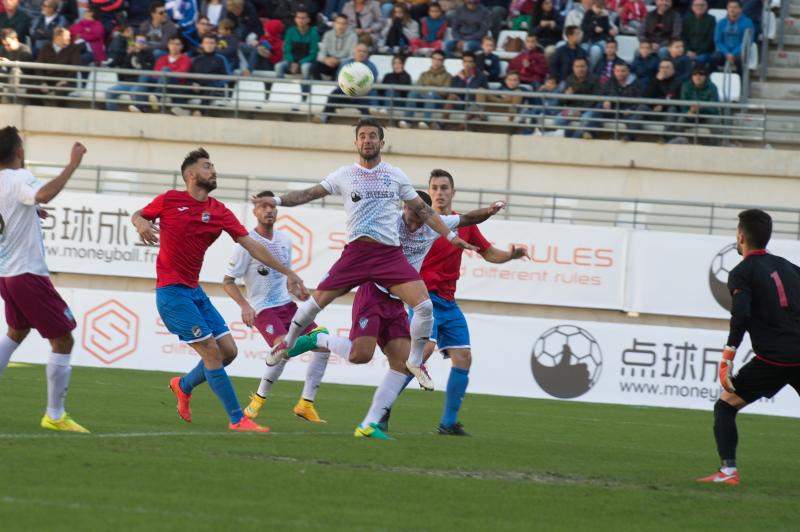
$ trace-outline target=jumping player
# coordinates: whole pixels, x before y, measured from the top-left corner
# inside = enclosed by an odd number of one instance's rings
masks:
[[[462,251],[451,246],[441,240],[437,240],[426,257],[421,272],[433,304],[434,326],[431,339],[425,350],[425,361],[429,358],[437,344],[440,352],[451,360],[452,366],[446,389],[444,413],[438,430],[441,435],[468,435],[457,420],[460,407],[468,385],[471,362],[471,352],[468,326],[463,314],[454,298],[457,280],[460,276]],[[513,248],[509,251],[503,251],[493,246],[486,240],[477,227],[465,227],[458,230],[459,237],[477,247],[478,252],[486,261],[499,264],[528,256],[524,248]],[[454,214],[452,203],[455,193],[453,176],[445,170],[437,169],[432,171],[429,180],[429,193],[432,198],[434,210],[441,215]]]
[[[169,384],[178,401],[178,414],[187,422],[191,421],[190,399],[193,388],[206,381],[222,403],[229,417],[231,431],[268,432],[268,428],[257,425],[244,415],[224,367],[233,361],[238,351],[226,323],[199,285],[199,276],[205,253],[224,230],[250,254],[265,265],[287,276],[288,289],[301,299],[309,297],[299,277],[269,253],[266,248],[255,241],[227,207],[208,195],[217,187],[217,174],[207,152],[202,148],[189,153],[181,165],[181,172],[187,188],[183,191],[171,190],[156,197],[149,205],[133,214],[132,221],[144,243],[153,245],[159,243],[157,233],[161,233],[161,245],[157,259],[157,280],[156,297],[159,314],[169,331],[191,346],[203,359],[186,376],[173,378]]]
[[[740,484],[740,476],[736,466],[736,449],[738,441],[736,418],[738,411],[762,397],[771,398],[788,383],[800,394],[800,268],[785,259],[768,253],[766,247],[772,233],[772,218],[765,212],[754,208],[740,213],[736,236],[738,253],[745,258],[729,273],[728,288],[733,298],[728,342],[724,348],[719,370],[719,379],[723,389],[714,407],[714,433],[721,464],[720,471],[696,481],[704,483]],[[755,356],[733,377],[734,358],[746,332],[749,333]]]
[[[242,321],[249,327],[255,326],[270,346],[274,346],[281,342],[297,309],[286,287],[286,277],[282,274],[271,270],[253,258],[242,246],[237,244],[233,251],[223,283],[223,289],[241,308]],[[292,242],[288,233],[273,228],[279,211],[269,204],[260,204],[252,210],[257,220],[257,225],[250,233],[250,237],[264,247],[287,268],[291,267]],[[295,415],[312,422],[324,422],[315,410],[314,401],[328,362],[329,352],[315,347],[308,369],[302,396],[293,410]],[[250,396],[250,403],[244,410],[245,415],[252,419],[256,418],[264,404],[265,397],[282,373],[287,361],[282,359],[276,366],[267,367],[257,391]],[[236,278],[244,280],[248,298],[244,297],[235,282]],[[313,324],[303,333],[328,331]],[[271,191],[263,191],[257,197],[275,197]]]
[[[310,299],[299,306],[284,341],[274,348],[267,361],[268,365],[273,365],[286,356],[300,335],[324,307],[353,288],[368,282],[374,282],[386,287],[416,312],[410,326],[412,344],[407,367],[425,389],[433,389],[433,382],[422,366],[423,350],[433,328],[432,304],[418,273],[409,265],[400,248],[397,228],[398,200],[402,200],[427,224],[456,248],[475,250],[474,246],[466,243],[447,227],[433,210],[421,200],[403,172],[381,160],[381,150],[384,145],[384,130],[378,121],[364,117],[355,127],[358,163],[338,169],[317,185],[302,191],[291,192],[277,198],[254,198],[255,202],[292,206],[301,205],[334,193],[342,195],[347,215],[347,244],[340,258],[331,268]]]
[[[289,356],[293,356],[312,347],[324,347],[356,364],[368,363],[372,359],[377,344],[388,358],[390,368],[374,395],[372,404],[364,420],[355,430],[355,437],[368,437],[378,439],[392,439],[383,432],[387,425],[380,425],[380,420],[391,407],[411,376],[406,370],[405,364],[409,356],[411,342],[408,317],[402,303],[396,296],[390,295],[386,289],[374,283],[365,283],[358,288],[352,308],[352,321],[349,340],[324,332],[309,336],[301,336]],[[426,255],[439,235],[405,204],[397,220],[399,238],[403,252],[410,265],[416,270],[420,268]],[[475,210],[463,215],[442,216],[442,221],[451,229],[481,223],[504,208],[504,202],[497,202],[488,208]],[[427,205],[431,205],[431,197],[423,191],[416,191]]]
[[[46,262],[40,218],[43,214],[38,209],[38,204],[47,204],[60,193],[82,161],[86,148],[77,142],[72,146],[69,162],[60,175],[43,185],[24,167],[25,155],[22,139],[15,127],[9,126],[0,130],[0,292],[5,304],[5,314],[8,332],[0,341],[0,376],[8,364],[11,356],[33,328],[49,341],[52,349],[46,366],[47,386],[47,409],[40,423],[43,428],[66,432],[85,433],[90,432],[71,418],[65,411],[65,399],[71,374],[71,351],[74,343],[72,331],[77,326],[72,313],[51,282]]]

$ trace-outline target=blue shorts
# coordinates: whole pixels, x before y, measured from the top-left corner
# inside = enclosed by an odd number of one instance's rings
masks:
[[[448,348],[459,348],[470,349],[470,337],[467,322],[461,310],[455,301],[442,298],[432,291],[429,295],[433,305],[434,324],[430,340],[436,343],[439,350],[446,358]],[[413,317],[413,310],[409,313]]]
[[[193,288],[183,285],[175,284],[162,287],[156,289],[156,296],[157,308],[162,320],[169,331],[178,336],[181,341],[188,343],[192,343],[204,340],[210,337],[218,338],[230,332],[224,319],[212,304],[209,298],[200,287]]]

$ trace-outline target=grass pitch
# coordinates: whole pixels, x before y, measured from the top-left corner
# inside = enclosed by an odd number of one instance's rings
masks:
[[[228,433],[223,410],[207,386],[196,389],[193,400],[194,422],[188,425],[178,418],[165,373],[75,367],[68,399],[69,410],[93,435],[61,435],[37,428],[44,408],[46,385],[43,366],[10,367],[0,379],[0,530],[117,530],[422,530],[755,530],[798,529],[797,500],[800,495],[799,420],[740,414],[740,465],[744,484],[739,487],[695,485],[693,478],[713,472],[717,462],[711,429],[712,415],[704,412],[467,395],[461,417],[472,438],[441,437],[433,433],[441,412],[443,394],[411,391],[400,396],[390,426],[396,442],[354,439],[351,432],[366,412],[373,388],[323,384],[316,404],[327,425],[313,425],[290,414],[302,388],[299,382],[279,382],[258,419],[274,431],[265,435]],[[234,384],[243,402],[258,380],[236,378]]]

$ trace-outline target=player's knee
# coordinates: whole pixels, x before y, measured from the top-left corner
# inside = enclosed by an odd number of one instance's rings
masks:
[[[714,412],[715,418],[731,416],[731,415],[735,416],[738,411],[737,407],[724,400],[720,398],[715,403],[714,408]]]
[[[356,364],[365,364],[370,362],[374,353],[365,349],[354,346],[348,358],[349,362]]]
[[[74,344],[73,335],[69,334],[64,336],[52,339],[51,341],[51,345],[53,352],[58,353],[68,354],[72,351]]]
[[[450,354],[453,366],[464,369],[470,369],[472,361],[471,350],[467,349],[461,349],[459,350],[451,350],[452,352]]]
[[[9,328],[7,334],[8,337],[13,341],[18,344],[22,343],[29,333],[31,329],[15,329]]]
[[[429,299],[425,300],[414,307],[414,316],[417,317],[418,316],[423,319],[432,319],[433,307],[432,301]]]

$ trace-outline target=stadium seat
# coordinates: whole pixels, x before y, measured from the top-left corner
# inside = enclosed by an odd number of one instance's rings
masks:
[[[375,80],[376,83],[380,83],[386,74],[392,72],[392,56],[388,55],[373,55],[368,58],[376,67],[378,71],[378,79]]]
[[[735,73],[727,74],[720,72],[713,72],[710,79],[717,88],[721,103],[722,102],[736,102],[740,101],[741,95],[741,79],[739,75]],[[727,81],[726,76],[731,76]]]
[[[332,91],[336,88],[334,85],[325,85],[315,84],[311,86],[311,97],[310,95],[311,112],[315,114],[320,113],[328,101],[328,97]]]
[[[450,74],[454,76],[463,70],[463,61],[460,59],[446,59],[444,64],[445,68]]]
[[[709,8],[708,13],[712,15],[715,19],[718,22],[723,19],[727,16],[727,12],[726,9],[710,9]]]
[[[236,95],[227,103],[231,107],[238,105],[239,109],[246,110],[265,110],[267,102],[264,82],[256,79],[243,79],[237,82],[236,91]]]
[[[748,68],[751,70],[757,70],[759,63],[759,57],[758,44],[754,41],[751,45],[749,54],[748,59]]]
[[[632,63],[638,50],[639,44],[638,38],[634,36],[620,35],[615,38],[618,44],[618,50],[617,55],[622,59],[628,63]]]
[[[764,25],[763,27],[764,35],[770,40],[775,40],[777,31],[777,19],[775,14],[771,10],[767,14],[767,18],[763,21]]]
[[[116,72],[100,69],[102,70],[93,70],[90,74],[88,79],[83,84],[83,88],[70,92],[71,97],[91,99],[93,94],[95,99],[100,100],[105,100],[105,92],[113,86],[117,84],[118,80]]]
[[[500,32],[496,48],[496,53],[500,59],[508,60],[513,58],[519,53],[515,52],[508,52],[503,49],[505,42],[511,38],[520,38],[524,41],[527,36],[527,31],[522,31],[504,30]]]
[[[508,61],[502,61],[501,59],[500,64],[500,76],[504,78],[506,74],[508,69]]]
[[[272,84],[267,101],[266,109],[274,111],[296,111],[302,104],[302,88],[300,84],[296,83],[277,82]]]
[[[411,77],[413,83],[416,83],[421,75],[426,71],[430,69],[431,63],[431,59],[426,57],[418,57],[412,56],[407,59],[405,65],[405,69]]]

